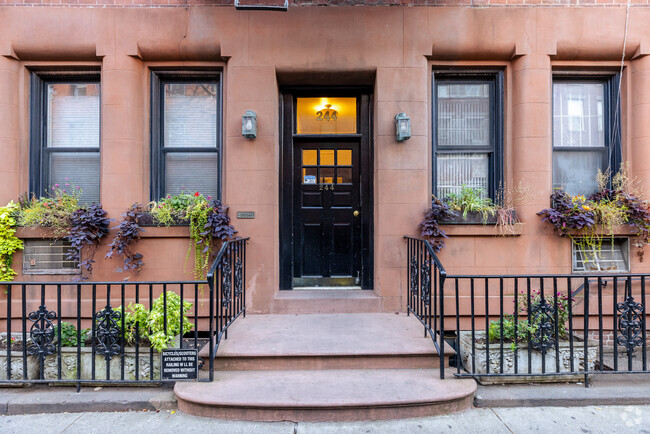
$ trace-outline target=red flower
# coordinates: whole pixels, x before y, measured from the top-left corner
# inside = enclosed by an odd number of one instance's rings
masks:
[[[196,197],[200,196],[200,194],[198,191],[193,195]]]

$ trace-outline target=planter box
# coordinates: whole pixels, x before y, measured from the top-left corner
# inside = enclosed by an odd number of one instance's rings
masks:
[[[494,215],[488,215],[486,220],[483,219],[483,213],[475,211],[468,212],[466,218],[463,218],[463,213],[460,211],[451,211],[454,215],[452,218],[445,220],[440,221],[439,223],[445,225],[475,225],[490,224],[492,225],[497,224],[498,216],[496,212]],[[512,221],[517,223],[516,211],[512,209],[511,213]]]
[[[22,351],[11,350],[11,380],[39,379],[39,366],[38,359],[34,356],[27,355],[27,376],[25,376]],[[7,354],[7,350],[0,350],[0,383],[5,380],[7,380],[7,367],[8,361]]]
[[[149,355],[150,347],[139,347],[139,378],[136,379],[135,374],[136,361],[135,348],[131,347],[125,347],[124,364],[125,380],[136,381],[134,380],[150,381],[151,364]],[[77,380],[77,347],[63,347],[61,351],[61,380]],[[81,380],[92,380],[92,347],[82,347],[81,352]],[[58,379],[58,371],[57,352],[46,357],[44,361],[44,379],[54,380]],[[95,354],[95,380],[106,380],[106,361],[104,356]],[[110,361],[110,380],[117,380],[121,379],[121,355],[116,355]],[[153,366],[155,380],[160,380],[160,354],[154,351]]]
[[[11,352],[11,380],[39,379],[39,367],[38,358],[27,354],[27,371],[25,376],[23,359],[23,350],[12,349]],[[7,349],[0,349],[0,384],[3,380],[7,380],[7,369],[8,359],[7,355],[8,351]],[[12,333],[12,336],[18,344],[22,343],[22,333]],[[7,345],[6,333],[0,333],[0,342]]]
[[[578,382],[584,380],[584,374],[537,375],[533,373],[542,373],[542,353],[536,350],[531,350],[531,375],[495,377],[480,376],[488,372],[486,358],[485,332],[475,332],[476,339],[481,341],[475,343],[475,367],[472,358],[472,350],[471,331],[460,332],[460,356],[465,370],[471,373],[474,366],[477,381],[482,384],[526,383],[533,382]],[[550,349],[546,352],[545,363],[545,369],[547,373],[556,371],[556,358],[560,358],[560,372],[571,372],[570,344],[566,342],[560,342],[558,355],[554,349]],[[585,371],[584,360],[584,347],[582,342],[577,342],[574,338],[573,354],[574,370],[579,371]],[[490,344],[489,373],[500,373],[500,343]],[[504,343],[503,373],[514,373],[514,367],[515,355],[511,348],[509,343]],[[525,343],[519,343],[520,349],[517,353],[518,373],[528,373],[528,351]],[[588,349],[588,370],[594,370],[597,353],[597,347],[591,344]]]

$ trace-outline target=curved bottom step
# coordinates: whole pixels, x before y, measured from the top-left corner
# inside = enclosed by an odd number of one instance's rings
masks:
[[[439,370],[417,369],[375,369],[369,370],[268,371],[244,371],[216,372],[214,383],[176,383],[174,390],[178,399],[179,410],[189,414],[225,419],[265,421],[339,421],[396,419],[437,415],[460,411],[471,407],[477,383],[471,379],[457,379],[439,380]]]

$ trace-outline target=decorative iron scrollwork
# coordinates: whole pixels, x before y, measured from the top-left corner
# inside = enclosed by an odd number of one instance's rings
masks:
[[[616,339],[617,344],[625,347],[629,356],[634,352],[634,348],[643,344],[642,333],[642,323],[643,305],[636,302],[632,296],[628,295],[623,303],[617,303],[617,310],[619,314],[618,323],[618,333]]]
[[[238,258],[235,263],[234,280],[235,286],[234,297],[240,297],[243,291],[243,265],[241,259]]]
[[[413,295],[417,294],[418,271],[418,262],[415,256],[411,256],[410,271],[410,288],[411,292]]]
[[[548,349],[552,348],[556,345],[555,320],[555,308],[547,302],[545,298],[541,297],[539,302],[533,303],[530,310],[532,326],[535,330],[531,337],[531,341],[532,347],[540,351],[545,354]]]
[[[231,293],[232,283],[232,271],[230,263],[228,256],[224,256],[221,269],[222,273],[222,306],[227,307],[231,303],[232,299]]]
[[[28,317],[33,323],[30,329],[30,336],[32,345],[28,346],[27,351],[29,355],[38,355],[42,363],[43,358],[55,352],[55,347],[53,343],[55,335],[55,328],[52,321],[58,318],[56,311],[48,311],[45,305],[41,305],[37,311],[30,312]]]
[[[113,356],[121,354],[121,343],[122,335],[118,326],[118,322],[121,318],[121,313],[112,309],[111,305],[107,305],[104,309],[96,313],[95,319],[98,323],[96,329],[96,338],[97,342],[96,349],[96,353],[104,356],[106,360],[110,360]]]
[[[430,291],[430,287],[429,287],[431,279],[430,276],[430,267],[428,261],[424,261],[421,268],[420,278],[421,288],[421,298],[425,306],[429,305],[431,300]]]

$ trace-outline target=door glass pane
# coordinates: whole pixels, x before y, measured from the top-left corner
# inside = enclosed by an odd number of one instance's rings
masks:
[[[166,165],[165,170],[165,194],[175,195],[181,193],[186,193],[191,194],[198,192],[207,197],[218,198],[218,153],[177,153],[173,153],[167,153],[165,161]]]
[[[337,165],[352,165],[352,151],[347,149],[342,149],[344,150],[338,150],[337,153]]]
[[[553,147],[605,147],[604,133],[602,127],[603,121],[604,83],[555,82],[553,86]]]
[[[47,147],[94,147],[99,148],[100,138],[100,87],[98,83],[58,83],[56,84],[48,84],[47,89],[48,104],[47,111]]]
[[[581,194],[587,196],[597,191],[596,175],[599,168],[601,168],[603,155],[601,151],[553,151],[553,188],[563,188],[570,195],[577,195]]]
[[[316,97],[318,98],[297,98],[296,107],[296,130],[297,134],[353,134],[357,132],[357,101],[356,97],[336,98]]]
[[[437,122],[438,146],[490,146],[490,123],[489,84],[443,83],[437,84]]]
[[[460,193],[463,185],[475,189],[481,189],[483,198],[487,196],[488,187],[489,159],[488,154],[482,153],[455,153],[451,154],[437,154],[437,188],[436,197],[443,198],[447,196],[451,193]]]
[[[315,167],[311,168],[303,168],[303,179],[302,183],[305,184],[316,184],[317,182],[317,169],[318,168]]]
[[[352,169],[350,168],[338,168],[337,171],[337,182],[338,184],[345,183],[352,183]]]
[[[320,150],[320,166],[327,165],[325,166],[332,165],[332,167],[335,163],[334,158],[334,150],[330,150],[322,149],[324,150]]]
[[[164,129],[163,134],[165,147],[197,147],[216,148],[217,144],[216,138],[217,118],[217,83],[165,83],[164,88]]]
[[[333,184],[334,182],[334,168],[320,168],[320,183],[325,184]]]
[[[302,164],[305,165],[314,165],[314,166],[318,164],[317,158],[318,154],[317,155],[318,150],[303,150],[302,153]]]

